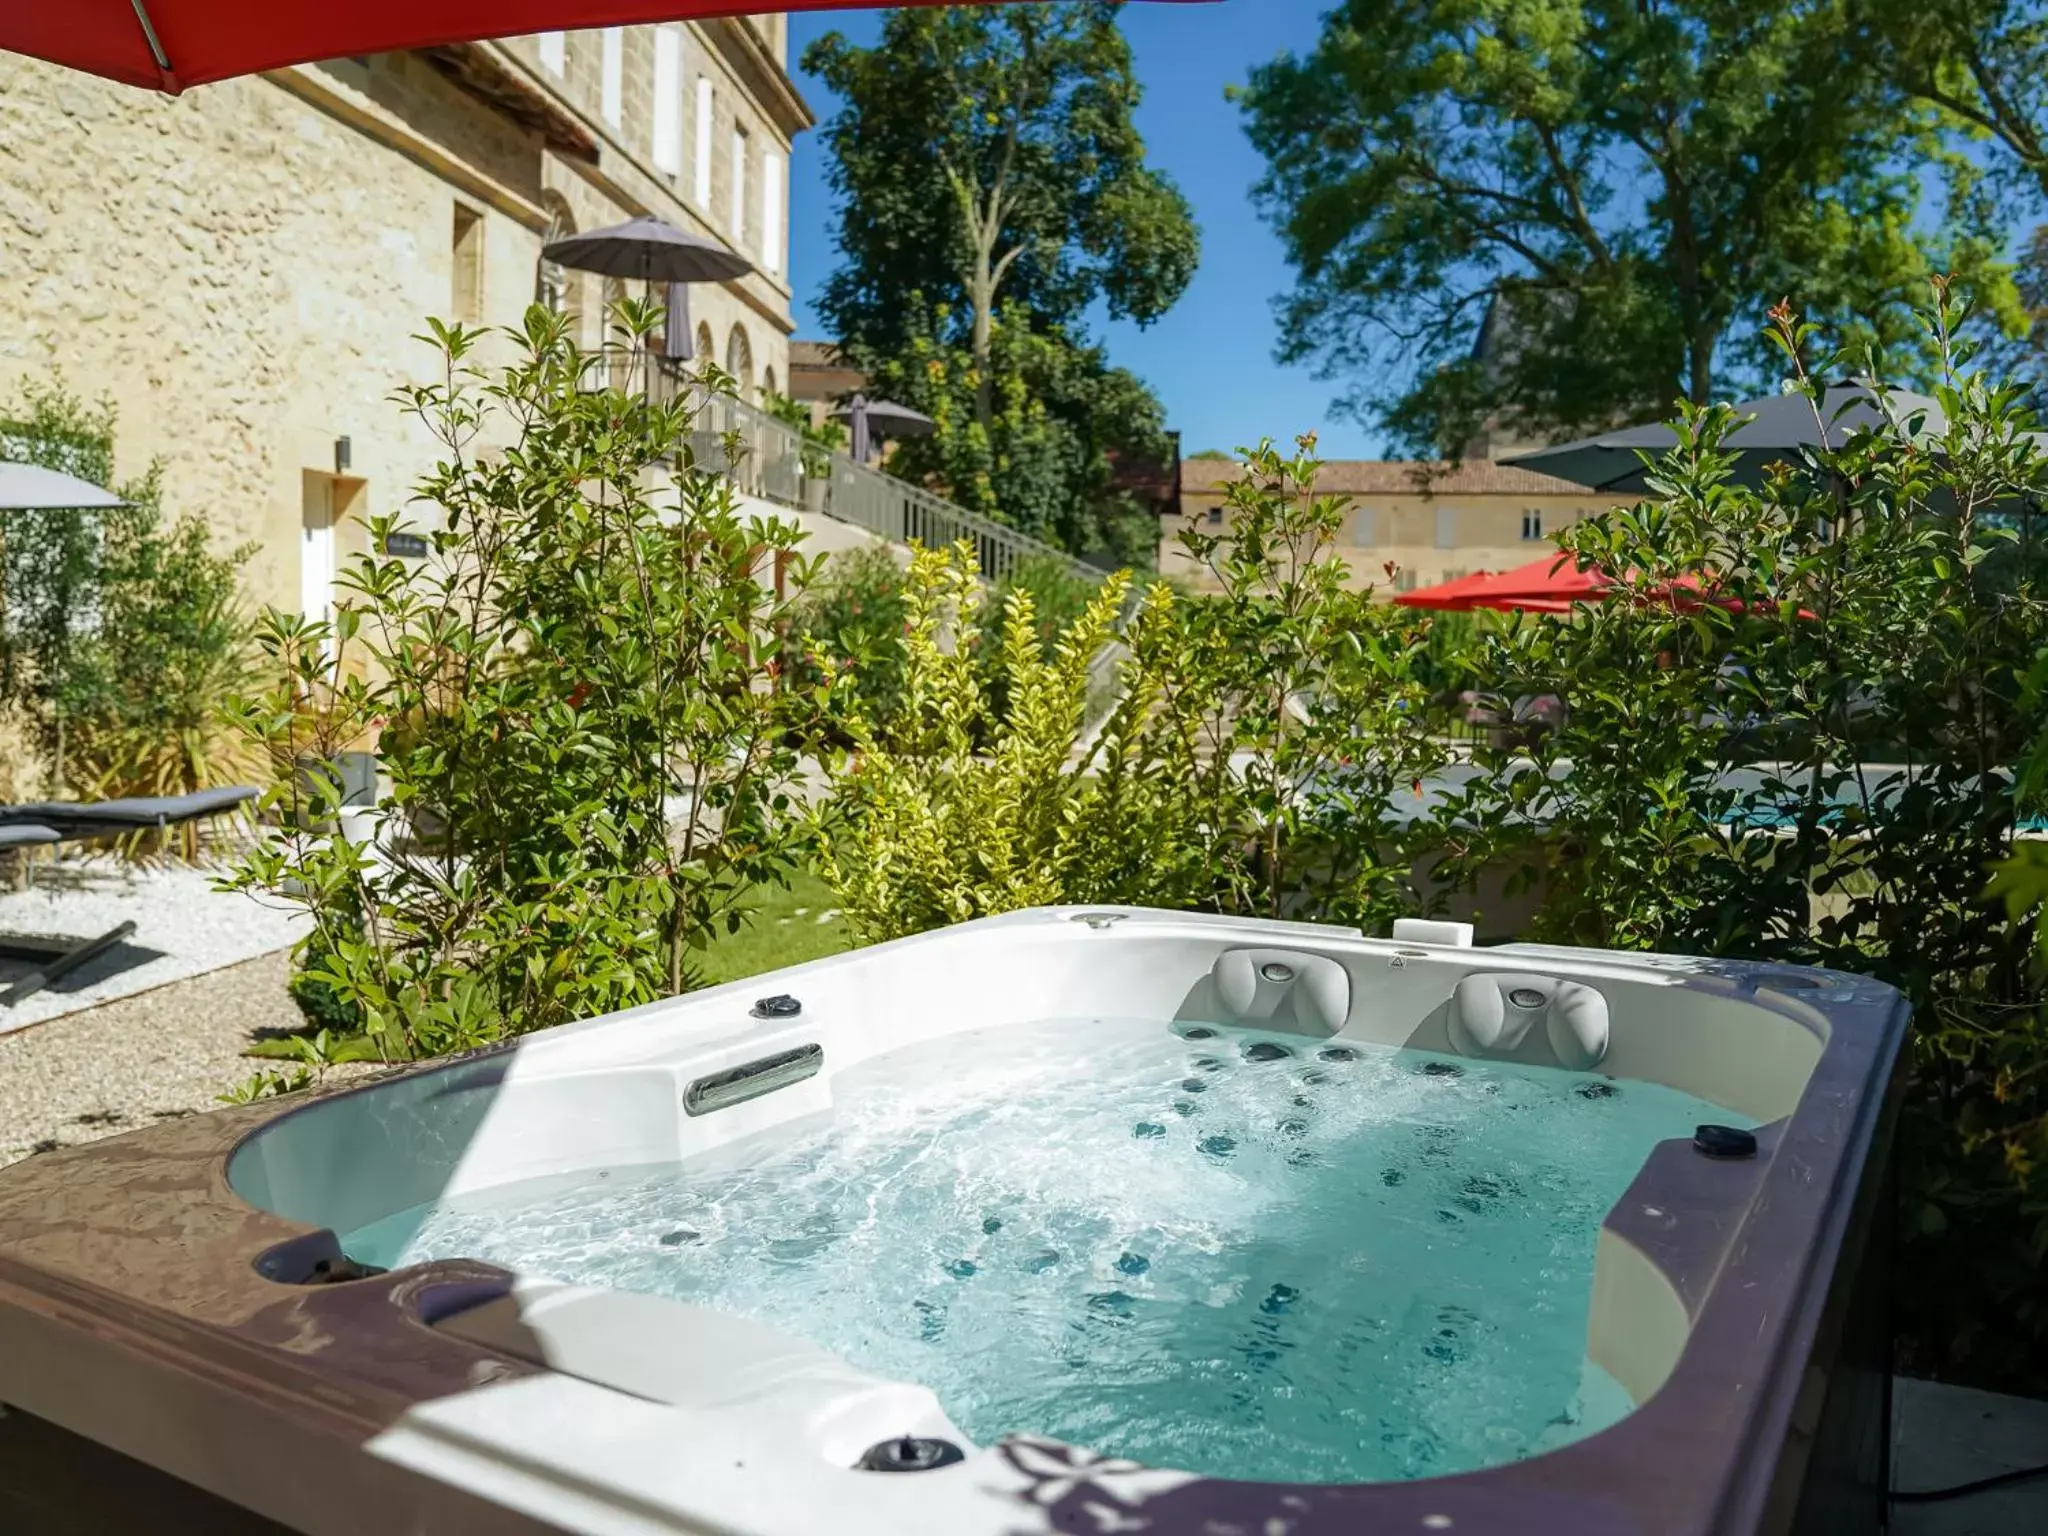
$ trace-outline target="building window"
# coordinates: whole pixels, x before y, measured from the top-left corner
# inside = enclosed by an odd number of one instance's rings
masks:
[[[1411,568],[1401,567],[1395,571],[1393,584],[1396,591],[1404,593],[1415,590],[1417,583],[1416,573]]]
[[[708,77],[700,75],[697,80],[696,97],[696,129],[694,179],[694,200],[701,209],[709,211],[712,195],[712,169],[714,110],[713,87]]]
[[[1523,511],[1521,521],[1521,536],[1523,540],[1540,540],[1544,537],[1543,516],[1540,510],[1531,509]]]
[[[483,215],[477,210],[459,203],[454,206],[451,245],[451,309],[454,319],[463,323],[476,323],[482,319],[484,232]]]
[[[726,354],[726,371],[735,380],[735,391],[740,399],[750,401],[753,395],[754,367],[750,341],[743,327],[735,326],[729,336]]]
[[[682,165],[682,41],[680,32],[673,27],[660,27],[654,34],[653,93],[652,109],[652,160],[658,170],[671,177],[681,174]]]
[[[602,30],[601,79],[601,107],[604,120],[616,130],[621,126],[623,113],[623,28],[609,27]]]
[[[566,34],[562,31],[550,31],[538,34],[538,52],[540,61],[545,68],[558,77],[566,72]]]
[[[748,149],[747,135],[744,129],[735,127],[731,142],[730,200],[728,222],[735,244],[744,244],[747,185]]]
[[[1359,508],[1354,515],[1352,544],[1355,548],[1371,548],[1377,544],[1376,516],[1373,508]]]
[[[1436,512],[1435,542],[1437,548],[1454,548],[1457,544],[1457,515],[1455,509],[1447,508],[1439,508]]]
[[[762,211],[761,252],[765,269],[772,274],[782,270],[782,226],[783,162],[779,154],[765,150],[762,159]]]
[[[1219,505],[1212,505],[1207,509],[1206,520],[1209,526],[1220,526],[1223,521],[1223,508]]]

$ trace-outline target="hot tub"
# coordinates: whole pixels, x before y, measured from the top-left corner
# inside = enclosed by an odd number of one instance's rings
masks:
[[[806,1533],[1229,1532],[1691,1533],[1878,1528],[1887,1403],[1882,1249],[1891,1117],[1907,1008],[1887,986],[1823,971],[1516,945],[1475,949],[1450,925],[1406,924],[1386,941],[1331,927],[1092,908],[1016,913],[709,991],[298,1104],[230,1110],[34,1159],[0,1178],[0,1528],[80,1528],[81,1513],[205,1529]]]

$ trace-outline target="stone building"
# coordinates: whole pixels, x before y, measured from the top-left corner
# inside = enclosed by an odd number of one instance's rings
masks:
[[[434,353],[415,339],[428,316],[508,325],[537,297],[577,315],[586,343],[598,341],[602,306],[618,285],[540,263],[544,240],[649,212],[741,251],[757,269],[744,279],[690,290],[695,342],[754,392],[785,387],[789,375],[788,172],[791,141],[814,121],[787,74],[785,19],[777,15],[573,32],[333,61],[210,85],[170,99],[0,52],[0,408],[57,371],[74,390],[118,405],[120,474],[165,461],[168,505],[204,514],[224,545],[253,539],[252,598],[309,611],[327,606],[336,561],[362,541],[362,517],[404,510],[437,445],[391,401],[398,387],[434,377]]]
[[[1350,502],[1337,552],[1350,565],[1354,586],[1370,585],[1387,597],[1482,570],[1499,572],[1523,565],[1554,549],[1549,537],[1587,513],[1613,505],[1613,497],[1561,479],[1495,462],[1468,460],[1461,464],[1393,461],[1330,462],[1316,485],[1319,493],[1341,497]],[[1229,460],[1190,459],[1180,466],[1181,514],[1162,517],[1159,569],[1200,586],[1209,585],[1209,573],[1195,564],[1176,537],[1186,521],[1211,534],[1228,526],[1227,493],[1243,471]]]

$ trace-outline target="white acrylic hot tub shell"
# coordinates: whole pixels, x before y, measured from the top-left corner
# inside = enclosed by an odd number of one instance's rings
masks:
[[[1767,1123],[1792,1112],[1823,1049],[1828,1026],[1811,979],[1768,968],[1520,946],[1486,950],[1365,939],[1353,930],[1137,911],[1092,924],[1073,909],[1018,912],[528,1038],[515,1050],[317,1103],[269,1125],[234,1153],[229,1178],[241,1197],[291,1219],[344,1232],[425,1201],[598,1166],[673,1162],[804,1116],[830,1113],[835,1075],[878,1054],[970,1029],[1077,1016],[1218,1018],[1208,971],[1223,951],[1253,945],[1327,957],[1345,967],[1351,1010],[1338,1038],[1447,1051],[1446,1004],[1459,978],[1474,971],[1539,971],[1597,987],[1613,1012],[1609,1075],[1669,1084]],[[371,1453],[569,1529],[610,1532],[701,1530],[796,1536],[812,1533],[999,1532],[1017,1528],[1019,1475],[986,1449],[956,1467],[909,1476],[851,1471],[866,1446],[906,1432],[963,1440],[924,1387],[876,1381],[814,1346],[731,1316],[661,1300],[531,1281],[513,1297],[442,1325],[509,1355],[549,1364],[552,1371],[417,1406],[370,1445]],[[811,1043],[823,1047],[823,1068],[812,1079],[704,1117],[684,1114],[683,1093],[695,1079]],[[1669,1319],[1677,1300],[1652,1265],[1602,1260],[1611,1309]],[[1684,1337],[1680,1330],[1606,1363],[1642,1391],[1660,1383]],[[753,999],[792,993],[803,1012],[788,1022],[750,1018]],[[1816,985],[1848,994],[1865,983],[1825,976]],[[1183,1473],[1131,1473],[1171,1484]]]

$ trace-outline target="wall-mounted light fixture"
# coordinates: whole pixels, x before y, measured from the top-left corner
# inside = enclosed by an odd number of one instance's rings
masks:
[[[352,450],[351,439],[347,436],[341,436],[334,441],[334,464],[336,474],[345,474],[350,471],[352,459]]]

